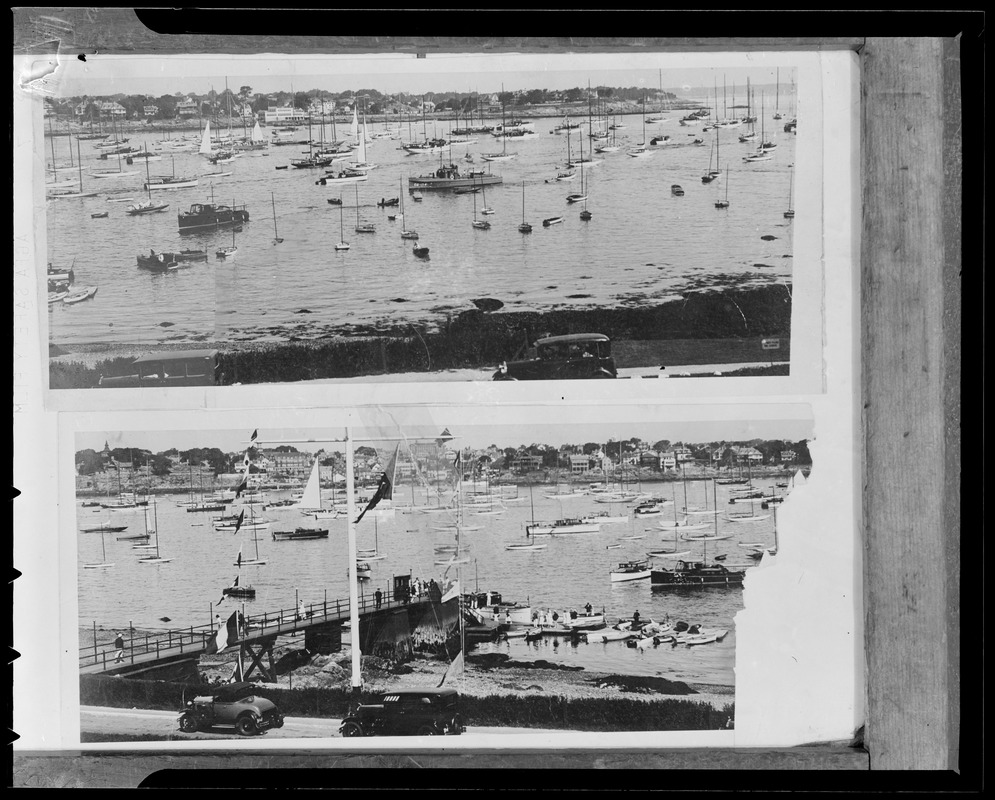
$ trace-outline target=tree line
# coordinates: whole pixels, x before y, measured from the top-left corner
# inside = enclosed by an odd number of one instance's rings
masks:
[[[540,457],[542,468],[556,468],[563,465],[570,455],[581,454],[590,456],[600,452],[616,463],[623,457],[653,452],[664,453],[679,449],[688,449],[693,463],[716,463],[722,466],[738,466],[734,447],[753,447],[762,455],[764,464],[780,463],[782,452],[791,451],[795,452],[794,464],[804,466],[812,463],[807,440],[752,440],[745,442],[684,443],[679,441],[659,440],[651,445],[634,437],[621,441],[594,442],[558,447],[540,443],[501,448],[493,445],[481,451],[465,449],[462,455],[463,464],[472,469],[511,469],[514,462],[523,457]],[[102,451],[85,449],[75,452],[75,463],[78,474],[86,475],[123,468],[162,477],[172,474],[182,474],[193,467],[211,470],[215,476],[241,471],[247,452],[250,463],[250,472],[261,471],[254,463],[261,455],[256,448],[228,454],[217,448],[170,449],[157,453],[141,448],[108,448]],[[316,455],[321,466],[345,472],[345,456],[339,451],[319,451]],[[387,460],[375,448],[360,445],[355,451],[356,458],[370,463]],[[273,452],[296,453],[302,452],[288,444],[273,448]],[[435,453],[439,465],[446,463],[450,459]]]

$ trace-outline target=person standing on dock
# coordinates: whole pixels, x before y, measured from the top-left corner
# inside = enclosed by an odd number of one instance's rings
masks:
[[[123,637],[120,632],[116,632],[116,637],[114,641],[114,646],[116,651],[115,656],[115,663],[121,663],[124,659],[124,648],[125,646]]]
[[[375,608],[379,610],[381,608],[382,600],[382,591],[378,588],[375,592]]]

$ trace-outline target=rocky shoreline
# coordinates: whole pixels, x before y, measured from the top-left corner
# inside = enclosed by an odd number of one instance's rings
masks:
[[[618,699],[622,697],[649,701],[667,698],[706,703],[719,710],[734,703],[734,686],[683,682],[656,676],[635,676],[588,671],[581,667],[570,667],[543,660],[531,661],[515,661],[502,654],[470,654],[466,657],[466,668],[459,675],[446,678],[446,685],[451,685],[467,696],[557,697],[568,699]],[[275,647],[277,681],[263,685],[282,689],[347,688],[351,679],[351,656],[347,653],[327,655],[308,655],[298,645],[286,642]],[[393,663],[375,657],[363,656],[361,666],[364,690],[375,692],[438,686],[445,676],[449,665],[445,660],[417,656],[409,662]],[[228,680],[236,665],[232,653],[201,660],[201,674],[208,682]]]
[[[594,332],[605,334],[612,340],[619,368],[702,363],[742,363],[761,359],[761,337],[777,337],[784,340],[777,360],[787,360],[791,317],[791,286],[771,285],[722,290],[698,290],[665,302],[647,302],[617,307],[563,308],[544,311],[506,310],[497,298],[476,299],[477,308],[454,311],[424,330],[413,330],[411,326],[334,328],[306,326],[294,335],[250,339],[142,344],[50,345],[51,388],[83,388],[97,385],[100,375],[126,374],[130,358],[156,351],[211,347],[219,350],[219,384],[280,382],[493,368],[501,362],[521,357],[531,343],[542,336]]]

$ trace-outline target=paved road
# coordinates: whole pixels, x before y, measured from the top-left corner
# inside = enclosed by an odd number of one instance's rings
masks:
[[[231,729],[219,728],[214,731],[189,734],[181,733],[178,727],[179,713],[171,711],[80,706],[81,731],[89,733],[114,734],[125,736],[173,736],[193,740],[201,739],[206,740],[219,739],[262,740],[312,738],[339,738],[340,719],[287,717],[282,728],[269,730],[255,737],[240,737]],[[563,733],[556,731],[522,728],[486,727],[468,726],[464,736],[484,734]]]
[[[494,373],[494,367],[485,369],[462,369],[437,372],[395,373],[383,375],[369,375],[350,378],[327,378],[301,382],[320,384],[393,382],[394,383],[417,382],[454,382],[477,381],[490,382]],[[658,366],[618,368],[618,378],[656,378],[672,376],[712,376],[717,372],[724,374],[736,370],[751,367],[770,368],[770,362],[744,362],[740,363],[726,363],[668,366],[663,371]]]

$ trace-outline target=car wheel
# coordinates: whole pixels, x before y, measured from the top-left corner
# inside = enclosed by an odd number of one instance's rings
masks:
[[[427,736],[437,735],[438,733],[437,727],[433,724],[426,724],[421,726],[420,726],[417,732],[418,735]]]
[[[342,727],[340,731],[342,737],[348,738],[355,737],[359,737],[363,736],[363,731],[361,726],[355,721],[347,721]]]
[[[246,715],[239,718],[236,722],[235,728],[237,733],[243,736],[247,736],[255,734],[257,731],[255,720],[250,716]]]
[[[274,728],[282,728],[284,725],[284,716],[279,716],[274,718],[273,725]]]
[[[181,731],[189,733],[194,732],[198,730],[198,724],[196,719],[192,716],[188,714],[184,714],[180,719],[179,724]]]

